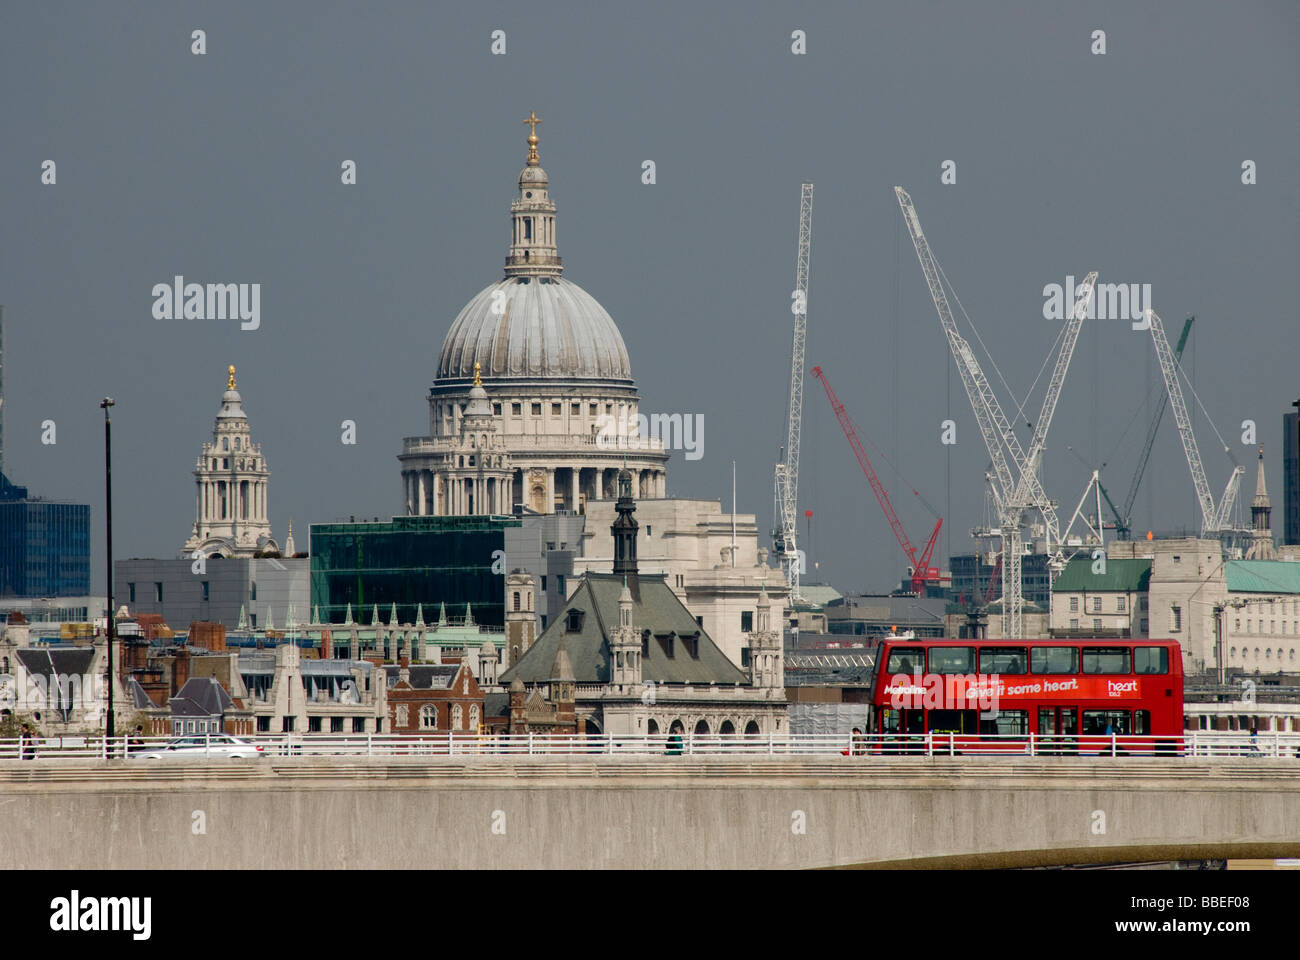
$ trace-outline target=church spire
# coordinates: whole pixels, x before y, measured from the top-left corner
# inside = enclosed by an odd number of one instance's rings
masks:
[[[625,468],[620,471],[618,478],[618,498],[615,505],[617,517],[611,527],[614,544],[613,574],[624,577],[625,583],[629,583],[633,597],[639,596],[638,571],[636,544],[639,525],[633,516],[635,509],[635,502],[632,495],[632,478],[630,472]]]
[[[1271,502],[1267,492],[1263,459],[1263,449],[1261,445],[1258,457],[1256,490],[1251,509],[1252,517],[1252,526],[1251,541],[1246,554],[1246,559],[1255,560],[1269,560],[1276,559],[1276,552],[1271,530]]]
[[[558,254],[555,236],[555,205],[549,200],[549,180],[541,165],[537,150],[539,139],[536,133],[536,125],[542,122],[531,110],[530,115],[523,122],[530,126],[526,164],[518,179],[518,193],[511,205],[512,234],[505,270],[506,277],[554,277],[562,274],[562,261]]]

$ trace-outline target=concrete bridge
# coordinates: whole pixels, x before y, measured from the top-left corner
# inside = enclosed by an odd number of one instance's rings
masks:
[[[86,760],[8,761],[0,764],[0,868],[591,868],[1001,867],[1093,862],[1300,856],[1300,761],[1283,759],[999,758],[814,758],[738,759],[696,757],[612,758],[469,758],[424,760],[303,759],[150,763]]]

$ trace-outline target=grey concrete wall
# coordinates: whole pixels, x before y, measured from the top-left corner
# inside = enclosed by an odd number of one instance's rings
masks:
[[[1224,761],[879,759],[736,761],[669,757],[636,760],[472,759],[437,762],[321,760],[147,764],[143,762],[47,761],[0,763],[0,868],[186,868],[735,868],[951,865],[990,866],[1154,859],[1300,856],[1300,762],[1285,760]],[[195,833],[199,811],[206,833]]]

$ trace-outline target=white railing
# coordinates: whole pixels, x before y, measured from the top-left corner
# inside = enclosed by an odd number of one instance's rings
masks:
[[[1267,732],[1253,736],[1244,732],[1190,732],[1177,736],[1081,735],[1077,736],[960,734],[956,733],[837,735],[661,735],[636,737],[547,735],[541,734],[482,736],[469,733],[435,733],[419,735],[376,735],[283,734],[239,738],[262,748],[263,757],[432,758],[585,756],[590,757],[706,757],[710,758],[819,757],[1031,757],[1050,758],[1089,757],[1284,758],[1300,760],[1300,733]],[[178,738],[160,737],[137,739],[84,736],[0,740],[0,761],[71,759],[120,759],[159,750]],[[204,737],[205,746],[176,753],[177,759],[224,759],[224,744]],[[187,741],[204,736],[188,734]]]

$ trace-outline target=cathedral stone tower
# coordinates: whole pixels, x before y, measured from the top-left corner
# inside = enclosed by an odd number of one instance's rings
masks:
[[[1255,560],[1276,560],[1276,552],[1271,530],[1271,502],[1266,489],[1262,447],[1259,448],[1256,491],[1252,503],[1252,524],[1251,541],[1246,554],[1246,559]]]
[[[280,548],[272,537],[268,511],[269,470],[259,443],[252,443],[248,419],[242,408],[242,397],[236,388],[235,367],[229,366],[227,387],[215,422],[212,442],[204,443],[194,471],[196,482],[196,521],[183,548],[185,555],[237,557],[280,556]]]

